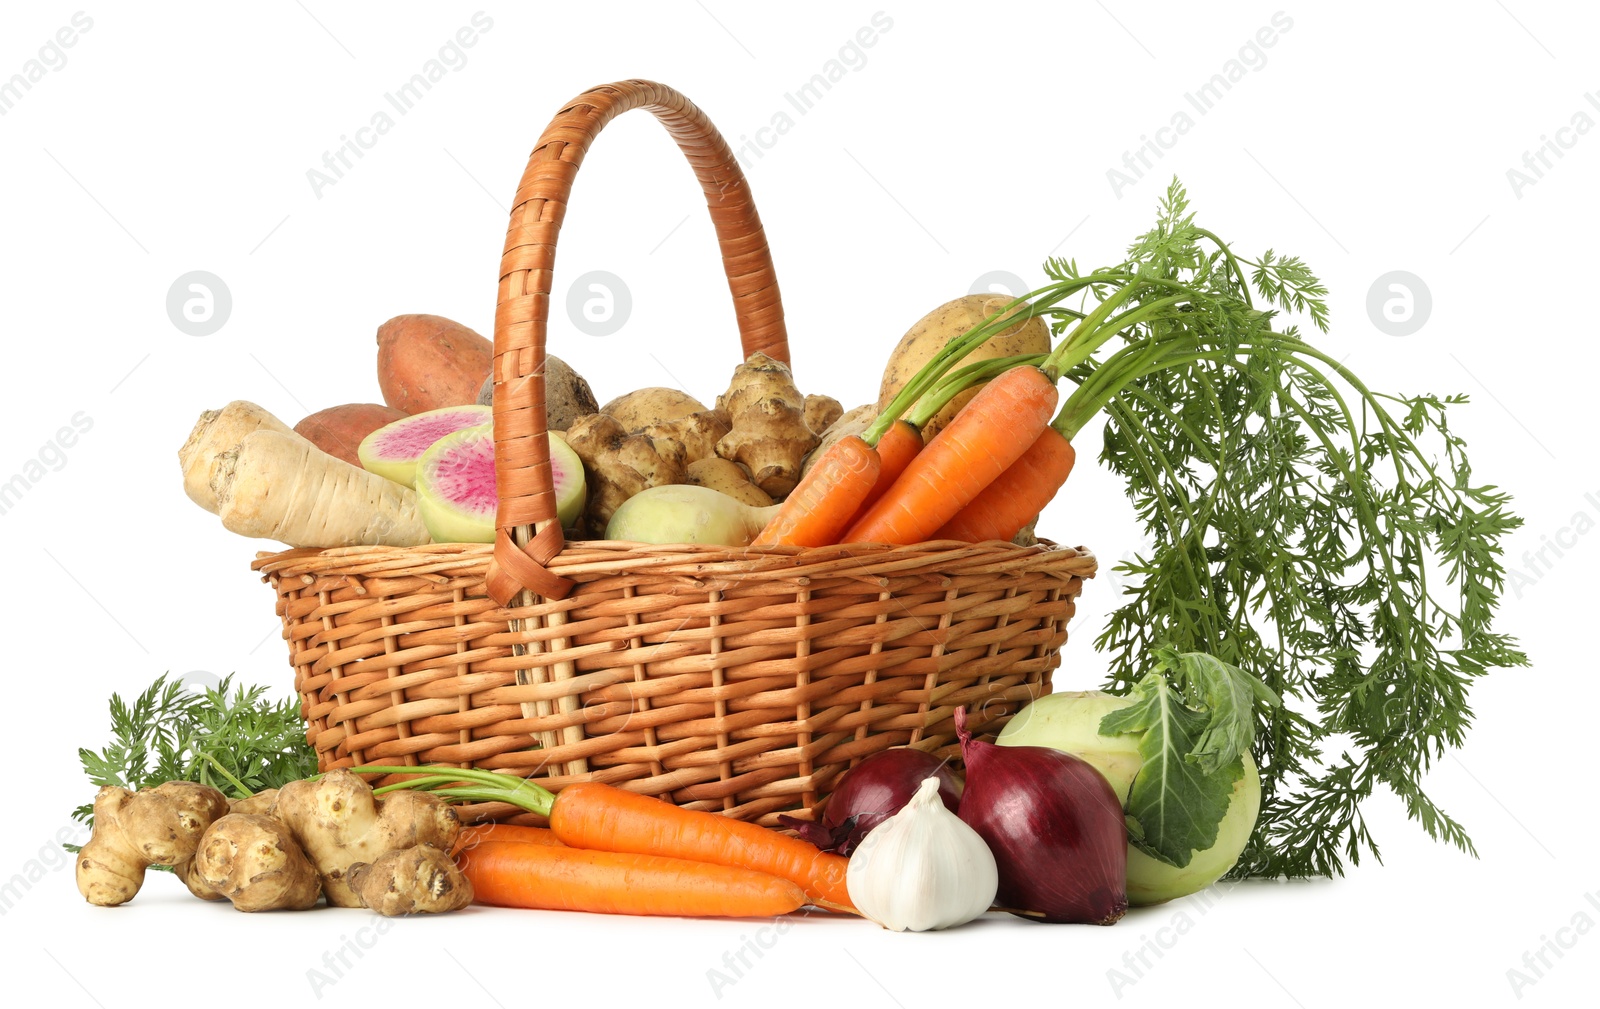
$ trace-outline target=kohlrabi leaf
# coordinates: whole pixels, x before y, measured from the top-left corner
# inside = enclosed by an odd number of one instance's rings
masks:
[[[1186,866],[1196,851],[1205,851],[1215,844],[1219,826],[1228,807],[1235,783],[1243,773],[1242,761],[1236,752],[1231,761],[1208,773],[1193,753],[1214,722],[1212,715],[1189,708],[1168,681],[1166,672],[1158,668],[1146,674],[1130,693],[1133,703],[1103,717],[1099,730],[1103,735],[1138,734],[1142,763],[1129,793],[1127,813],[1138,821],[1141,831],[1130,831],[1131,842],[1151,856],[1179,868]],[[1242,717],[1250,718],[1248,704]]]
[[[1280,703],[1277,697],[1258,680],[1229,664],[1203,652],[1180,652],[1164,647],[1156,652],[1158,667],[1175,674],[1187,699],[1204,711],[1207,721],[1189,757],[1205,773],[1210,774],[1232,764],[1253,745],[1255,731],[1254,704],[1259,700],[1273,707]]]

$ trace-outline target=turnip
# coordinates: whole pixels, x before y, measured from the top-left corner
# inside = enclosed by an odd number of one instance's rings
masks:
[[[725,494],[706,487],[673,484],[651,487],[631,497],[616,510],[607,527],[605,539],[657,544],[711,544],[729,546],[747,546],[777,511],[777,505],[765,508],[751,507]]]
[[[1103,716],[1132,704],[1132,699],[1099,691],[1061,692],[1038,698],[1016,715],[998,736],[1000,745],[1054,747],[1079,757],[1097,768],[1107,779],[1125,807],[1135,778],[1142,765],[1137,739],[1130,735],[1106,736],[1097,731]],[[1231,800],[1219,826],[1215,843],[1206,850],[1194,852],[1187,866],[1179,868],[1151,857],[1130,843],[1127,864],[1127,892],[1130,903],[1136,906],[1156,904],[1200,891],[1222,877],[1236,864],[1253,830],[1260,806],[1261,792],[1259,770],[1248,752],[1243,755],[1244,773],[1234,787]]]

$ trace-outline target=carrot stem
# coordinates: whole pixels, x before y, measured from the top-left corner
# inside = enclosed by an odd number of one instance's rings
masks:
[[[1122,271],[1103,271],[1094,274],[1049,284],[1012,301],[965,334],[949,342],[914,375],[882,411],[876,421],[862,435],[871,445],[952,367],[988,339],[1035,315],[1044,314],[1054,305],[1079,291],[1099,285],[1125,284],[1135,278]]]
[[[525,778],[483,770],[435,765],[417,766],[364,765],[350,768],[355,774],[420,775],[421,779],[382,786],[382,792],[397,789],[425,790],[451,797],[506,802],[548,818],[556,797],[554,793]],[[456,782],[472,783],[466,787],[435,787],[435,783],[448,785]]]
[[[911,407],[904,419],[918,429],[923,428],[955,398],[972,387],[989,381],[1013,367],[1029,365],[1040,366],[1046,358],[1046,354],[1027,354],[978,361],[950,371],[931,389]]]

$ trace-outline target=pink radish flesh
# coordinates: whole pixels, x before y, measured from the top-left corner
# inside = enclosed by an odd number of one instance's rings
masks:
[[[431,446],[417,465],[416,487],[421,515],[435,542],[493,542],[498,504],[491,424],[451,433]],[[581,461],[564,441],[549,435],[551,468],[560,519],[566,527],[576,523],[585,502],[585,484]]]
[[[483,410],[451,409],[413,416],[388,425],[376,434],[371,443],[372,455],[376,458],[386,460],[414,460],[441,438],[464,428],[482,425],[487,418]]]

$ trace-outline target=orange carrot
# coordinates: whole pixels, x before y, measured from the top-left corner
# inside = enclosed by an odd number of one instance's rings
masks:
[[[1049,422],[1058,397],[1053,381],[1035,366],[1014,367],[988,383],[923,450],[914,457],[894,485],[848,531],[842,541],[906,544],[927,540],[988,486],[1029,448]]]
[[[569,784],[558,794],[550,813],[551,828],[565,844],[577,848],[691,859],[770,874],[800,885],[808,901],[833,910],[856,911],[846,890],[846,857],[822,852],[812,844],[753,824],[706,812],[683,809],[665,801],[597,783]]]
[[[864,515],[901,475],[914,457],[919,454],[924,445],[923,437],[919,428],[908,421],[898,419],[879,439],[876,448],[880,462],[879,472],[875,483],[849,523],[837,535],[842,536],[844,532]]]
[[[810,843],[752,824],[709,812],[686,810],[666,801],[595,782],[570,783],[556,795],[534,781],[479,769],[434,766],[369,765],[352,768],[360,774],[408,775],[406,780],[374,789],[376,795],[403,789],[421,789],[448,800],[508,802],[548,819],[556,839],[574,848],[689,860],[763,872],[799,885],[810,904],[857,914],[846,889],[847,858],[822,851]],[[527,844],[528,849],[548,849],[554,846]]]
[[[1052,427],[1046,427],[1026,452],[938,531],[933,538],[979,542],[987,540],[1010,540],[1042,511],[1066,481],[1075,463],[1075,451],[1070,441]]]
[[[467,848],[475,847],[489,841],[500,841],[558,846],[562,844],[550,829],[546,828],[497,823],[490,823],[466,827],[460,831],[454,850],[458,852]]]
[[[814,547],[835,544],[855,515],[864,499],[873,489],[880,470],[879,454],[860,437],[854,435],[837,440],[812,467],[785,500],[778,512],[754,539],[753,545],[793,545]]]
[[[767,917],[794,912],[806,904],[806,895],[794,882],[761,872],[675,858],[576,849],[559,846],[494,839],[461,851],[456,859],[474,888],[476,902],[498,906],[640,915]]]

